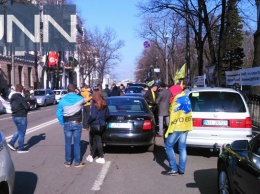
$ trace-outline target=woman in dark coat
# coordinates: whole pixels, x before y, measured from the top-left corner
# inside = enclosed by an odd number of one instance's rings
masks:
[[[95,89],[94,90],[92,96],[91,113],[91,117],[93,121],[90,124],[90,138],[92,138],[93,145],[92,145],[90,154],[86,159],[87,161],[92,162],[96,151],[98,151],[99,158],[95,160],[98,163],[105,163],[104,155],[103,151],[101,135],[102,135],[102,132],[105,128],[106,124],[106,120],[109,116],[109,112],[106,101],[102,93],[99,88]],[[98,132],[93,132],[92,128],[96,126],[99,125],[100,127],[100,131]]]

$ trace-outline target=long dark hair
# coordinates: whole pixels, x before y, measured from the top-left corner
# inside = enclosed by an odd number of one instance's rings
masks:
[[[92,100],[94,104],[97,108],[99,110],[103,110],[107,105],[107,104],[106,100],[105,100],[101,90],[99,88],[95,88],[97,89],[94,89],[92,96]]]

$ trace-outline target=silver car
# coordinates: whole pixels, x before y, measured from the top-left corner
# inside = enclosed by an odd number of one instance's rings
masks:
[[[0,130],[0,167],[1,165],[0,172],[0,193],[3,194],[9,193],[9,194],[13,193],[14,184],[15,178],[15,171],[14,167],[13,162],[10,155],[8,146],[7,145],[5,138],[2,132]]]
[[[53,104],[55,105],[57,103],[55,97],[54,91],[50,89],[38,89],[34,91],[34,97],[36,98],[38,105],[43,106],[45,106]]]
[[[244,140],[250,140],[252,137],[252,123],[249,110],[245,100],[240,92],[230,88],[193,88],[186,92],[190,99],[192,107],[193,129],[192,131],[188,133],[187,142],[187,147],[193,147],[210,148],[216,152],[222,144],[226,143],[230,143],[237,139]]]

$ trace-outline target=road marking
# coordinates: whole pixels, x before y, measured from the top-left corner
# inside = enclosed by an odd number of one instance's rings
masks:
[[[103,166],[92,187],[91,190],[96,191],[100,190],[100,188],[102,185],[107,173],[111,163],[111,161],[107,161]]]
[[[30,128],[26,130],[26,134],[32,133],[33,132],[37,130],[45,127],[55,123],[58,122],[58,119],[54,119],[54,120],[49,121],[45,123],[43,123],[34,127]],[[8,141],[11,140],[11,139],[13,135],[6,137],[7,142]]]

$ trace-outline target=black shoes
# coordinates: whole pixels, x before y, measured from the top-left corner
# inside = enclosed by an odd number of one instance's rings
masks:
[[[167,171],[162,171],[161,175],[162,174],[165,175],[174,176],[178,175],[178,172],[171,170]]]

